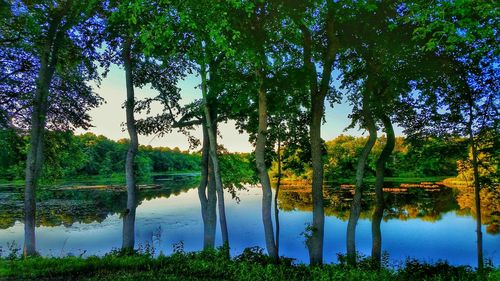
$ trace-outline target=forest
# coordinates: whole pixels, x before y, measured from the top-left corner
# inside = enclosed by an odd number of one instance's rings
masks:
[[[313,0],[84,0],[0,0],[0,209],[15,209],[15,216],[3,211],[7,227],[22,225],[22,254],[12,246],[10,256],[0,259],[0,277],[33,279],[42,278],[114,280],[123,273],[123,281],[155,278],[159,280],[183,280],[192,273],[193,279],[259,280],[430,279],[496,279],[500,272],[487,257],[499,253],[497,204],[500,200],[499,57],[499,9],[495,1]],[[468,216],[473,224],[474,264],[452,266],[448,262],[432,264],[409,259],[400,271],[387,265],[382,238],[387,221],[393,218],[417,217],[434,219],[453,211],[458,216]],[[119,249],[97,257],[40,257],[44,215],[59,212],[50,209],[62,199],[64,213],[78,212],[79,200],[102,212],[89,221],[103,222],[111,214],[117,214],[120,225]],[[153,249],[139,247],[141,212],[154,198],[182,197],[183,192],[194,195],[202,230],[198,252],[184,253],[182,239],[169,256],[155,255]],[[128,138],[115,140],[88,132],[95,124],[91,112],[107,102],[96,91],[116,68],[124,75],[120,85],[122,107],[115,109],[127,117],[121,128]],[[247,237],[231,236],[243,226],[230,226],[238,214],[233,207],[233,201],[246,205],[244,191],[258,190],[259,240],[264,249],[248,248],[237,255],[231,250]],[[309,217],[300,235],[308,255],[307,265],[294,263],[281,252],[292,250],[280,244],[280,232],[289,230],[280,223],[280,209],[304,211]],[[359,131],[360,136],[340,135],[328,141],[321,137],[338,121],[326,118],[326,112],[346,105],[350,108],[348,129]],[[335,264],[325,261],[331,214],[347,223],[340,231],[346,235]],[[226,131],[219,129],[228,123],[235,125],[232,134],[246,134],[253,151],[246,153],[229,152],[222,144]],[[189,150],[139,143],[140,136],[167,136],[173,132],[184,133]],[[181,83],[192,76],[198,78],[197,98],[187,103]],[[66,180],[93,181],[85,186],[60,184]],[[176,173],[194,173],[196,182],[177,178]],[[359,247],[358,237],[368,235],[370,246]],[[151,90],[155,95],[139,95],[142,89]],[[192,209],[192,199],[184,205],[186,212]],[[68,225],[87,220],[69,219]],[[368,247],[367,258],[359,251]],[[67,268],[57,266],[59,258]],[[369,220],[369,230],[362,227]]]
[[[117,141],[113,141],[103,136],[97,136],[91,133],[80,135],[75,135],[70,131],[50,131],[46,136],[45,142],[47,149],[45,153],[44,165],[41,174],[41,179],[46,181],[58,179],[94,176],[110,176],[114,174],[123,174],[123,168],[125,164],[125,158],[129,142],[125,139]],[[136,173],[139,178],[146,178],[155,173],[174,171],[195,171],[199,170],[200,155],[196,153],[183,152],[176,148],[172,149],[165,147],[140,146],[136,160],[137,168]],[[4,148],[1,153],[0,173],[1,179],[15,180],[24,178],[24,169],[26,165],[26,154],[29,141],[28,136],[24,134],[17,134],[13,131],[4,130],[0,132],[0,145]]]
[[[122,174],[129,142],[126,138],[116,141],[90,133],[76,135],[71,131],[49,131],[45,141],[47,149],[45,153],[44,165],[40,177],[43,182],[48,183],[52,180],[94,176],[104,177]],[[467,158],[467,140],[462,138],[445,142],[438,139],[428,139],[424,145],[411,145],[405,142],[404,137],[395,137],[396,144],[391,156],[393,159],[386,165],[385,176],[403,178],[427,178],[435,176],[448,177],[457,176],[457,161]],[[189,152],[175,148],[146,146],[140,145],[136,161],[136,176],[142,180],[146,180],[155,174],[170,172],[199,172],[200,168],[201,155],[199,151]],[[336,138],[325,142],[323,149],[325,154],[325,180],[348,183],[356,172],[355,166],[357,157],[367,139],[363,137],[341,135]],[[3,180],[23,180],[26,163],[26,154],[29,141],[27,134],[18,134],[11,130],[0,130],[0,146],[4,148],[1,152],[0,175]],[[311,166],[297,157],[296,150],[282,148],[282,153],[288,154],[281,158],[283,165],[280,172],[285,179],[311,179]],[[232,153],[226,152],[219,155],[227,170],[229,166],[235,166],[243,173],[249,175],[255,172],[253,166],[244,164],[252,162],[255,156],[250,153]],[[376,160],[387,140],[384,135],[376,141],[367,160],[367,177],[376,175]],[[276,161],[269,168],[270,175],[276,179],[278,174]],[[252,182],[249,176],[247,182]]]

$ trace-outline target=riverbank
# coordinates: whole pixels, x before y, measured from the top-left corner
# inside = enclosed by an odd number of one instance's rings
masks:
[[[74,184],[78,183],[87,184],[91,183],[97,185],[103,184],[110,185],[120,184],[125,185],[125,173],[113,173],[112,175],[106,176],[101,175],[89,176],[79,176],[70,178],[66,178],[56,179],[50,181],[42,179],[40,185],[43,189],[44,186],[60,186],[65,185],[69,183]],[[151,183],[155,177],[162,176],[199,176],[201,172],[197,171],[191,171],[188,170],[184,171],[177,171],[159,172],[151,173],[151,177],[147,179],[143,179],[139,178],[137,183]],[[25,181],[22,179],[10,180],[0,179],[0,186],[24,186]]]
[[[97,185],[105,184],[109,185],[124,184],[125,180],[125,173],[113,173],[112,175],[106,176],[99,175],[91,176],[86,176],[67,178],[57,179],[49,181],[45,180],[41,180],[41,187],[48,186],[60,186],[70,183],[72,184],[79,183],[86,184],[91,183]],[[384,182],[405,183],[436,182],[440,182],[449,183],[457,181],[456,178],[447,176],[435,176],[431,177],[385,177]],[[139,179],[139,183],[151,183],[153,179],[159,176],[196,176],[200,175],[200,171],[171,171],[165,172],[152,173],[150,179]],[[0,179],[0,186],[24,186],[24,180],[22,179],[10,180]],[[281,184],[311,184],[310,180],[287,178],[281,179]],[[338,179],[334,181],[324,181],[325,185],[334,184],[350,184],[354,183],[354,179]],[[375,182],[375,177],[367,177],[364,181],[371,184]],[[273,177],[273,183],[276,183],[276,179]]]
[[[372,268],[368,259],[361,261],[359,266],[355,268],[350,268],[342,264],[331,264],[318,267],[311,267],[303,264],[295,265],[288,259],[284,259],[278,264],[273,264],[261,250],[245,250],[241,255],[229,260],[221,251],[210,251],[191,253],[177,252],[170,256],[161,255],[155,258],[147,253],[124,255],[117,252],[108,254],[103,257],[94,257],[82,258],[78,257],[48,258],[39,257],[24,259],[15,257],[0,259],[0,280],[253,280],[398,280],[477,280],[478,274],[469,266],[452,266],[442,262],[433,264],[423,263],[413,260],[407,260],[402,268],[396,269],[383,268],[379,271]],[[500,268],[488,268],[486,274],[487,280],[500,280]]]
[[[430,183],[435,183],[442,182],[448,180],[454,180],[454,177],[446,176],[433,176],[431,177],[384,177],[384,182],[389,183],[423,183],[421,182]],[[309,179],[287,178],[282,178],[279,182],[283,185],[309,185],[313,182]],[[355,184],[355,178],[340,178],[333,180],[325,180],[324,183],[325,186],[337,185],[346,184]],[[371,184],[375,183],[376,177],[370,176],[363,179],[365,183]],[[272,182],[276,185],[277,179],[273,177]]]

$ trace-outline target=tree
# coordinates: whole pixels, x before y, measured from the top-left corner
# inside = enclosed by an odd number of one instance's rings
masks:
[[[116,3],[110,10],[115,9],[107,16],[108,22],[107,26],[110,50],[112,52],[116,52],[120,59],[116,60],[124,67],[125,74],[126,94],[127,98],[125,103],[126,115],[126,125],[130,140],[128,146],[125,164],[125,170],[127,193],[127,204],[123,216],[122,250],[133,250],[135,245],[135,218],[137,203],[137,197],[138,189],[136,183],[136,165],[135,161],[138,150],[138,134],[134,114],[136,103],[134,89],[134,73],[137,67],[137,55],[139,46],[136,43],[134,38],[137,34],[136,20],[132,19],[127,19],[126,15],[130,14],[130,9],[134,8],[129,1],[121,3]]]
[[[162,46],[157,39],[164,39],[177,31],[183,36],[178,40],[185,41],[184,49],[174,48],[175,51],[192,63],[200,75],[201,79],[202,100],[197,106],[201,106],[202,118],[197,115],[198,109],[192,114],[186,111],[186,118],[182,117],[175,126],[181,128],[183,121],[190,123],[191,116],[198,120],[186,126],[196,125],[201,120],[208,131],[206,135],[209,141],[204,143],[208,145],[209,161],[213,171],[213,178],[215,182],[215,189],[217,194],[220,225],[224,244],[228,246],[229,242],[223,194],[223,186],[217,150],[217,98],[218,92],[213,82],[217,80],[217,68],[223,59],[234,55],[227,38],[236,38],[237,34],[233,34],[228,23],[226,10],[232,4],[237,5],[237,3],[214,3],[210,1],[199,1],[191,2],[179,1],[168,2],[160,1],[155,4],[155,9],[165,12],[156,17],[151,25],[153,28],[142,34],[141,39],[144,43],[154,47]],[[165,14],[177,23],[178,31],[174,28],[164,32]],[[203,182],[207,182],[210,188],[210,180]],[[200,185],[200,189],[206,188]],[[163,47],[169,49],[168,45]],[[202,203],[205,198],[201,198]]]
[[[396,115],[396,110],[401,103],[400,99],[411,94],[411,88],[409,84],[415,72],[415,57],[420,58],[415,43],[411,41],[411,35],[414,27],[408,24],[397,23],[403,14],[399,1],[388,1],[377,3],[365,2],[353,2],[349,13],[345,18],[343,31],[345,35],[341,43],[344,47],[340,63],[343,79],[343,86],[352,94],[348,97],[355,107],[352,116],[353,125],[358,122],[369,131],[369,136],[364,148],[359,155],[356,176],[356,186],[354,198],[352,202],[347,232],[347,248],[348,262],[353,265],[356,263],[355,238],[356,224],[360,214],[363,185],[363,179],[369,153],[374,146],[377,132],[376,124],[381,123],[387,134],[385,145],[376,162],[375,173],[376,179],[375,183],[376,205],[373,216],[372,227],[372,235],[373,239],[372,256],[376,263],[380,267],[381,247],[380,223],[384,210],[384,201],[382,187],[385,171],[385,165],[395,146],[395,137],[391,118]]]
[[[178,109],[179,90],[176,86],[178,79],[184,76],[186,68],[180,56],[173,52],[177,47],[170,33],[166,42],[171,44],[160,51],[154,42],[149,43],[142,39],[150,35],[151,30],[147,24],[154,24],[157,17],[161,16],[161,12],[153,8],[154,3],[139,1],[128,1],[113,4],[117,5],[109,8],[110,12],[108,26],[108,35],[110,59],[115,53],[121,57],[113,62],[123,65],[126,76],[127,99],[125,105],[126,111],[127,129],[130,139],[125,165],[127,188],[127,208],[124,213],[123,238],[122,249],[133,249],[135,240],[135,211],[137,204],[137,195],[138,191],[136,183],[137,165],[136,156],[138,152],[138,131],[147,133],[151,133],[159,128],[166,128],[165,133],[170,129],[173,118],[172,108]],[[158,120],[153,118],[137,123],[134,116],[134,112],[144,110],[149,112],[153,102],[159,102],[169,108],[167,119],[163,123],[155,125],[151,124],[151,120]],[[158,96],[137,102],[135,96],[134,87],[143,87],[147,85],[158,91]],[[174,20],[165,23],[174,26]]]
[[[25,203],[25,237],[24,254],[27,256],[36,254],[35,234],[36,192],[43,161],[44,133],[47,124],[55,128],[74,126],[83,128],[89,125],[89,118],[85,111],[96,106],[101,102],[92,92],[86,81],[97,78],[95,60],[98,55],[99,39],[89,37],[100,30],[95,15],[97,1],[43,1],[37,4],[27,1],[18,2],[10,6],[11,16],[6,19],[7,25],[2,26],[9,30],[2,39],[1,51],[2,55],[1,66],[3,76],[0,81],[0,91],[3,123],[9,126],[23,126],[30,127],[30,141],[26,166]],[[19,36],[9,37],[17,32]]]
[[[323,167],[322,152],[321,125],[324,113],[325,97],[333,98],[330,82],[333,66],[339,46],[336,34],[335,9],[341,7],[340,3],[316,1],[305,2],[301,1],[291,1],[284,3],[287,14],[296,30],[300,32],[301,38],[297,43],[302,49],[303,72],[308,88],[310,102],[309,133],[313,173],[312,184],[313,208],[313,220],[310,226],[311,233],[306,242],[309,251],[310,261],[312,265],[323,264],[324,216],[323,187]],[[318,65],[321,65],[321,75],[318,75]]]
[[[491,128],[498,130],[498,106],[499,102],[498,93],[499,86],[498,67],[498,44],[496,24],[498,20],[498,9],[494,8],[494,3],[486,2],[471,2],[467,1],[453,2],[440,1],[434,5],[429,6],[417,1],[408,6],[408,12],[407,21],[417,26],[415,33],[415,40],[422,40],[421,47],[423,51],[441,61],[444,79],[434,80],[433,83],[419,84],[421,92],[420,97],[431,110],[428,114],[422,114],[421,118],[429,118],[434,121],[432,130],[428,129],[430,133],[443,135],[452,134],[468,137],[472,156],[472,164],[474,172],[474,189],[476,210],[478,214],[476,222],[477,241],[478,271],[482,276],[484,265],[482,247],[482,241],[480,199],[481,180],[478,170],[477,138],[482,132]],[[408,133],[413,135],[421,133],[417,130],[407,128]],[[410,123],[416,123],[414,118]]]
[[[238,53],[238,57],[232,58],[233,62],[226,62],[221,65],[225,74],[224,81],[219,82],[231,98],[227,101],[231,106],[229,118],[234,119],[238,128],[242,131],[246,131],[250,136],[249,141],[255,145],[255,166],[262,188],[262,220],[264,227],[264,237],[269,256],[275,260],[279,259],[278,244],[278,222],[277,205],[278,187],[275,196],[275,215],[276,233],[275,237],[272,219],[272,192],[269,168],[276,157],[274,150],[277,142],[281,142],[283,138],[290,137],[285,141],[288,145],[305,134],[298,133],[298,127],[301,121],[302,128],[306,127],[303,121],[304,110],[302,106],[308,106],[303,93],[304,89],[303,84],[297,80],[302,73],[301,68],[298,64],[299,52],[293,50],[295,46],[287,37],[292,28],[282,26],[283,21],[289,21],[284,13],[280,12],[284,5],[279,1],[264,2],[260,1],[248,1],[243,4],[233,11],[230,24],[240,36],[230,43]],[[290,133],[293,129],[296,134]]]
[[[366,128],[369,132],[369,137],[358,157],[358,161],[356,171],[355,192],[353,200],[351,204],[350,214],[347,229],[346,239],[348,260],[350,264],[355,264],[356,260],[355,239],[355,234],[356,226],[361,210],[361,201],[363,188],[363,181],[365,174],[365,169],[369,153],[373,147],[377,138],[377,128],[375,124],[375,121],[371,107],[372,99],[371,94],[373,90],[367,84],[366,88],[362,89],[362,108],[361,112],[362,118],[362,127]]]

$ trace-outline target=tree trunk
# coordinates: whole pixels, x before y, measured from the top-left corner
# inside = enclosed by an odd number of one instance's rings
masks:
[[[39,177],[42,169],[43,159],[44,133],[46,122],[46,116],[48,109],[48,102],[49,90],[57,62],[59,44],[64,34],[63,30],[57,30],[62,18],[54,17],[50,22],[45,45],[41,56],[40,65],[40,69],[38,75],[31,119],[30,145],[27,155],[25,178],[24,207],[24,247],[23,252],[24,256],[31,256],[36,255],[36,240],[35,236],[36,218],[36,189],[38,185]]]
[[[207,234],[208,233],[207,228],[208,223],[207,220],[207,212],[208,200],[206,195],[206,191],[208,183],[208,162],[209,158],[208,153],[208,141],[205,124],[203,126],[203,135],[202,156],[200,165],[201,167],[201,179],[200,184],[198,187],[198,195],[200,202],[202,218],[204,226],[204,249],[209,248],[209,244]]]
[[[215,178],[213,166],[212,162],[209,157],[208,168],[209,166],[209,179],[207,189],[207,197],[208,201],[207,210],[207,220],[208,224],[207,229],[207,238],[208,246],[213,249],[215,246],[216,233],[217,221],[217,195]]]
[[[199,196],[204,226],[204,249],[213,249],[215,245],[216,216],[215,209],[215,203],[216,199],[214,182],[213,171],[212,166],[209,162],[209,146],[208,133],[205,124],[202,124],[203,128],[203,143],[202,152],[201,169],[202,175],[200,184],[198,188],[198,196]]]
[[[279,256],[280,229],[279,216],[279,203],[278,205],[279,194],[281,182],[282,173],[281,166],[281,136],[278,135],[278,145],[277,152],[278,164],[278,175],[275,193],[274,200],[274,212],[276,229],[275,240],[276,247],[276,251],[278,254],[278,258]]]
[[[347,230],[347,260],[350,265],[356,265],[355,233],[357,222],[359,218],[361,210],[361,203],[363,188],[363,181],[367,159],[372,148],[376,142],[377,132],[370,107],[368,93],[363,94],[363,107],[362,111],[364,120],[364,124],[369,132],[369,136],[368,140],[363,148],[358,160],[356,176],[355,194],[351,206]]]
[[[479,166],[477,156],[477,149],[473,129],[473,105],[472,94],[470,94],[469,99],[469,120],[468,124],[469,138],[471,149],[474,180],[474,194],[475,198],[476,218],[476,226],[477,248],[477,254],[478,272],[481,278],[481,279],[485,279],[483,273],[484,267],[482,235],[482,219],[481,215],[480,182],[480,178],[478,166]]]
[[[323,171],[322,150],[321,125],[324,112],[324,100],[330,88],[330,82],[333,65],[335,59],[338,46],[335,33],[333,2],[328,2],[325,30],[327,41],[327,46],[325,50],[323,62],[323,70],[321,76],[321,80],[318,84],[316,67],[313,61],[312,54],[313,38],[309,29],[302,21],[299,25],[303,39],[304,67],[309,85],[311,104],[310,139],[311,145],[311,155],[313,172],[312,183],[313,219],[310,236],[306,242],[308,247],[311,265],[319,265],[323,263],[324,218],[323,185]]]
[[[382,239],[380,226],[384,211],[383,183],[384,181],[385,166],[395,146],[395,136],[391,121],[387,115],[384,114],[380,117],[385,128],[387,139],[386,143],[376,163],[376,179],[374,188],[376,197],[376,205],[372,217],[372,258],[377,268],[381,268],[381,251]]]
[[[126,37],[123,48],[123,59],[126,77],[126,89],[127,93],[126,110],[127,129],[130,137],[130,142],[126,158],[125,170],[126,174],[127,196],[127,207],[123,217],[123,232],[122,249],[129,250],[133,250],[135,245],[135,221],[137,202],[137,192],[136,177],[135,173],[136,169],[135,159],[138,148],[138,137],[134,117],[134,109],[135,105],[134,94],[134,89],[132,75],[131,46],[131,39]]]
[[[43,160],[43,146],[46,110],[49,90],[47,75],[46,70],[42,67],[40,70],[32,116],[32,126],[29,152],[27,156],[26,179],[24,197],[25,218],[24,223],[24,256],[31,256],[36,254],[36,241],[35,237],[36,217],[36,188],[37,188]]]
[[[208,103],[208,92],[206,62],[203,60],[200,66],[200,74],[202,81],[201,90],[202,88],[203,103],[206,125],[208,133],[209,141],[209,154],[212,162],[215,181],[217,194],[219,217],[221,229],[222,239],[224,246],[228,248],[229,244],[227,224],[225,212],[224,195],[218,159],[217,152],[216,131],[214,130],[211,116],[210,111],[210,107]]]
[[[312,108],[311,112],[312,116],[310,128],[311,151],[313,172],[312,185],[313,217],[310,236],[307,242],[310,258],[310,265],[317,265],[322,264],[323,260],[324,221],[323,183],[323,165],[321,151],[322,146],[321,139],[321,123],[323,115],[323,99],[319,100],[317,95],[312,96]]]
[[[476,224],[477,246],[477,253],[478,267],[478,271],[481,276],[483,275],[484,266],[482,238],[482,228],[481,230],[482,224],[481,209],[480,188],[479,175],[477,155],[477,151],[476,146],[473,135],[471,135],[470,138],[472,154],[472,160],[474,179],[475,209],[476,207]]]
[[[264,80],[262,72],[259,70],[256,75],[259,81],[258,98],[258,110],[259,114],[258,121],[258,131],[255,151],[256,163],[263,194],[262,201],[262,217],[264,228],[264,232],[267,250],[270,257],[277,261],[278,258],[278,254],[274,238],[273,224],[271,215],[272,199],[272,194],[271,185],[265,161],[265,152],[267,137],[267,101],[266,92],[264,86]]]

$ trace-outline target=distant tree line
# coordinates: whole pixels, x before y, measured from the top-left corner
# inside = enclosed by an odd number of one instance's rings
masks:
[[[124,139],[113,141],[104,136],[91,133],[76,135],[70,131],[52,131],[47,134],[46,162],[42,174],[44,180],[51,179],[92,176],[109,176],[115,174],[122,174],[129,140]],[[468,144],[466,139],[460,138],[446,141],[435,138],[429,138],[419,144],[410,144],[405,142],[404,137],[397,137],[395,148],[387,164],[385,175],[389,177],[410,177],[457,176],[459,167],[463,169],[463,159],[467,158]],[[200,167],[201,153],[182,151],[178,148],[154,147],[148,145],[139,147],[139,152],[136,158],[137,174],[140,178],[147,178],[153,173],[177,171],[198,171]],[[366,141],[366,137],[357,137],[346,135],[341,135],[324,143],[325,171],[325,180],[352,180],[355,175],[358,156]],[[0,130],[0,145],[4,148],[0,153],[0,178],[13,180],[23,178],[25,166],[26,152],[29,136],[16,133],[12,130]],[[224,151],[221,155],[223,172],[228,183],[238,183],[238,179],[255,177],[255,171],[248,162],[252,161],[249,154],[235,154]],[[289,154],[283,160],[283,177],[311,179],[311,167],[296,154]],[[386,136],[378,138],[367,160],[367,175],[375,176],[376,161],[386,143]],[[277,164],[273,163],[271,170],[272,175],[277,176]]]
[[[42,171],[42,178],[46,181],[51,179],[92,176],[110,176],[114,174],[122,174],[129,141],[124,139],[116,141],[109,139],[104,136],[91,133],[76,135],[70,131],[49,131],[46,136],[47,147],[45,157],[45,164]],[[139,152],[135,160],[137,166],[136,175],[141,178],[147,178],[153,173],[176,171],[196,171],[200,169],[200,153],[182,151],[178,148],[154,147],[148,145],[139,147]],[[0,179],[23,179],[26,165],[26,153],[30,136],[17,133],[12,130],[0,130],[0,144],[2,148],[0,152]]]
[[[455,138],[446,140],[430,137],[418,143],[410,143],[403,137],[395,137],[395,147],[387,162],[384,176],[390,177],[410,177],[457,176],[460,161],[467,158],[468,152],[468,144],[465,138]],[[323,148],[325,167],[325,173],[324,177],[326,181],[353,181],[355,177],[358,158],[368,137],[358,137],[346,135],[341,135],[324,143]],[[287,148],[284,148],[283,167],[283,175],[288,178],[311,179],[312,167],[304,161],[300,151],[286,152]],[[377,139],[366,161],[366,177],[376,176],[376,162],[388,139],[383,135]],[[276,178],[278,172],[276,162],[270,170]]]

